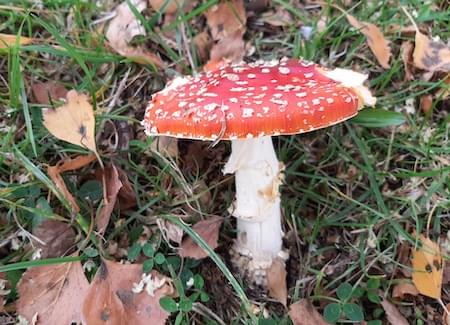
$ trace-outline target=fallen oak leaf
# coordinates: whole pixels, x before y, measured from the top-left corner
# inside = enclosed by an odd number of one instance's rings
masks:
[[[398,310],[395,305],[394,305],[390,302],[387,300],[382,300],[381,304],[386,314],[388,321],[393,325],[409,325],[409,323],[406,319]]]
[[[29,44],[33,42],[33,39],[31,38],[20,36],[1,33],[0,34],[0,49],[6,49],[12,46],[15,46],[17,42],[20,45],[25,45]]]
[[[81,312],[81,306],[88,289],[89,284],[85,276],[80,261],[34,267],[26,271],[23,275],[17,287],[19,295],[19,298],[16,305],[18,314],[26,318],[31,324],[33,319],[37,315],[37,324],[66,324],[79,323],[82,321]]]
[[[267,287],[269,292],[269,296],[274,298],[285,306],[287,305],[287,294],[286,275],[287,275],[284,261],[279,258],[275,258],[272,262],[271,266],[267,271]]]
[[[437,71],[441,71],[450,72],[450,48],[445,45],[444,43],[430,40],[429,38],[420,32],[421,31],[416,30],[415,41],[415,46],[413,55],[414,61],[415,66],[421,69],[433,72]]]
[[[375,25],[370,23],[358,21],[356,18],[346,13],[346,17],[349,23],[355,28],[359,30],[362,34],[366,36],[368,45],[374,55],[381,66],[386,69],[390,68],[389,61],[391,54],[391,50],[389,46],[389,42],[385,39],[383,34],[379,28]]]
[[[420,234],[420,247],[412,248],[412,257],[411,261],[413,270],[412,275],[412,280],[415,286],[421,294],[439,300],[441,297],[441,292],[443,276],[443,268],[444,270],[443,260],[440,251],[439,245],[435,243],[428,238]]]
[[[160,307],[159,303],[159,299],[170,291],[168,280],[163,276],[154,271],[152,273],[152,278],[144,284],[141,264],[122,264],[110,261],[103,260],[88,291],[83,304],[82,312],[85,323],[90,325],[105,324],[123,324],[144,325],[151,324],[153,325],[164,324],[169,314]]]
[[[86,95],[78,93],[74,90],[72,90],[67,93],[67,102],[62,106],[56,109],[44,109],[43,112],[44,125],[50,133],[59,139],[88,149],[97,154],[95,139],[95,118],[93,109]]]
[[[130,46],[129,43],[136,35],[146,35],[145,30],[136,17],[130,7],[133,6],[138,12],[142,12],[147,6],[147,1],[143,0],[133,0],[128,3],[126,1],[117,6],[115,10],[116,15],[110,22],[105,35],[111,47],[118,53],[140,64],[151,64],[157,67],[161,67],[165,64],[157,55],[152,53],[140,46]]]
[[[197,222],[192,228],[208,245],[213,250],[218,247],[218,242],[219,230],[222,223],[223,222],[223,218],[219,216],[213,216],[213,217]],[[193,241],[191,237],[188,237],[183,240],[178,254],[182,257],[188,257],[196,259],[201,259],[207,257],[208,253],[206,252],[199,246]]]
[[[306,299],[302,299],[297,302],[290,305],[289,310],[289,315],[294,325],[312,325],[310,324],[319,325],[328,325],[328,324],[314,307],[310,301]]]

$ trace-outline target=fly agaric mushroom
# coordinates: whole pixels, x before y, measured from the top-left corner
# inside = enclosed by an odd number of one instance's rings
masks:
[[[239,265],[246,264],[241,270],[257,285],[266,285],[265,272],[277,257],[286,257],[282,250],[282,230],[279,186],[282,181],[282,165],[276,157],[271,136],[296,134],[308,132],[333,125],[353,117],[364,104],[373,105],[375,100],[363,83],[368,76],[345,69],[327,70],[309,62],[295,59],[283,59],[279,61],[261,61],[222,66],[214,71],[209,71],[193,77],[179,77],[170,82],[166,88],[155,94],[147,108],[143,123],[149,136],[163,135],[181,138],[217,141],[222,140],[232,140],[232,152],[223,170],[224,174],[235,173],[236,198],[231,210],[233,216],[237,218],[238,235],[234,248],[235,262]]]

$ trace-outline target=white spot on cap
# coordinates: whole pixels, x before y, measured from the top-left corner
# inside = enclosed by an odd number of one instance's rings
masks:
[[[254,110],[251,108],[244,108],[243,111],[242,117],[244,118],[248,118],[253,116]]]
[[[229,101],[233,103],[238,103],[238,99],[237,98],[231,97],[230,99],[229,97]]]
[[[213,111],[218,105],[219,107],[219,105],[215,103],[211,103],[206,105],[205,104],[204,109],[207,111]]]
[[[262,68],[261,71],[263,73],[270,73],[270,69],[268,68]]]
[[[315,105],[319,105],[320,103],[320,99],[316,98],[313,98],[312,100],[312,104]]]
[[[265,106],[263,107],[262,108],[263,111],[266,115],[270,110],[270,108],[266,106]]]
[[[310,72],[312,73],[304,73],[304,77],[306,78],[310,78],[314,76],[314,73]]]
[[[252,138],[255,136],[253,134],[249,133],[246,135],[246,138]]]
[[[238,85],[242,85],[240,86],[245,85],[246,85],[250,82],[243,80],[238,81],[234,82]]]
[[[247,88],[241,87],[234,87],[229,90],[232,92],[240,92],[247,91]]]
[[[250,73],[246,76],[250,79],[252,79],[256,78],[256,75],[252,73]]]
[[[290,73],[290,69],[286,67],[279,67],[278,69],[281,74],[288,74]]]
[[[210,93],[209,92],[205,93],[201,96],[208,97],[218,97],[218,94],[214,93]]]
[[[343,100],[347,103],[350,103],[352,101],[351,97],[347,97]]]
[[[334,103],[334,99],[332,98],[326,98],[326,101],[330,104]]]
[[[296,95],[296,96],[301,98],[302,97],[306,97],[307,95],[307,93],[305,92],[302,92],[294,94]]]
[[[180,101],[178,105],[179,108],[181,108],[187,105],[188,103],[184,101]]]
[[[181,116],[181,111],[174,111],[176,112],[172,113],[172,117],[177,118]]]
[[[227,73],[229,74],[225,74],[225,76],[228,80],[233,81],[238,81],[239,79],[239,75],[231,73]]]

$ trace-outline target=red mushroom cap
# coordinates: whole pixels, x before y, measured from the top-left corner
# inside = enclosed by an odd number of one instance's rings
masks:
[[[323,69],[316,65],[302,60],[286,59],[279,61],[259,61],[252,63],[226,66],[214,71],[209,71],[194,77],[177,78],[170,82],[166,88],[154,95],[147,109],[143,123],[149,135],[166,135],[181,138],[212,140],[222,139],[227,140],[286,134],[294,134],[307,132],[336,124],[354,116],[362,104],[355,90],[329,78],[323,74]]]

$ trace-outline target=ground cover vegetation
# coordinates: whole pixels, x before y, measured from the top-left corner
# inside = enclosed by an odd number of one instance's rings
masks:
[[[248,1],[68,0],[0,1],[0,324],[325,324],[330,323],[387,324],[448,324],[450,269],[445,263],[450,251],[449,182],[450,8],[447,1],[324,1],[256,0]],[[230,152],[229,141],[216,143],[147,137],[140,122],[152,96],[176,76],[195,74],[228,60],[233,62],[281,59],[302,57],[330,68],[343,67],[369,75],[366,85],[378,100],[374,109],[363,109],[357,117],[339,125],[302,135],[274,137],[274,144],[280,161],[285,164],[282,192],[283,244],[290,258],[269,270],[267,288],[252,285],[230,261],[230,249],[236,236],[236,223],[228,209],[234,197],[234,176],[221,174]]]

